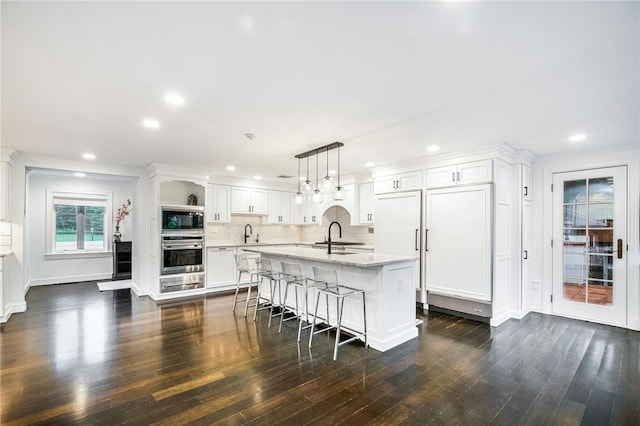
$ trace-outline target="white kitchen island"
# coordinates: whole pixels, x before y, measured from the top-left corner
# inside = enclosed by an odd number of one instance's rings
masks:
[[[339,252],[329,255],[324,250],[298,247],[247,247],[245,251],[259,253],[263,258],[271,260],[272,266],[279,271],[281,262],[297,263],[301,265],[303,275],[313,279],[312,266],[336,270],[340,284],[365,290],[368,339],[369,345],[376,350],[385,351],[416,337],[419,333],[416,327],[415,290],[419,272],[417,258],[371,253],[358,253],[344,254]],[[346,298],[344,310],[343,325],[358,330],[362,330],[362,298]],[[309,296],[311,308],[315,306],[315,293]],[[324,312],[323,298],[318,312]],[[293,298],[289,297],[289,303],[293,303]]]

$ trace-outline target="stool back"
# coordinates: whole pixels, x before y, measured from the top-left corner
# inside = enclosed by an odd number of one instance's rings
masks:
[[[259,268],[258,267],[259,273],[269,273],[273,272],[273,270],[271,262],[269,259],[260,259]]]
[[[302,277],[301,268],[299,264],[289,263],[285,262],[281,262],[282,272],[285,275],[293,277],[298,278]]]
[[[235,255],[236,264],[239,272],[249,272],[250,270],[248,259],[246,255]]]
[[[326,283],[327,287],[334,287],[338,285],[337,272],[333,269],[321,268],[317,267],[313,267],[314,280]]]

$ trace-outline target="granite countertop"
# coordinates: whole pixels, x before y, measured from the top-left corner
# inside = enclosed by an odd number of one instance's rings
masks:
[[[263,254],[315,261],[327,262],[337,264],[364,267],[373,267],[388,264],[404,262],[418,259],[415,257],[410,257],[384,254],[366,253],[350,253],[347,249],[345,254],[341,254],[345,252],[336,252],[330,255],[323,250],[301,247],[275,247],[249,247],[244,250],[248,251]]]
[[[205,246],[208,248],[220,248],[243,247],[251,247],[272,246],[288,245],[301,244],[305,244],[307,243],[295,242],[262,242],[258,243],[252,242],[245,243],[247,244],[241,243],[209,243]]]

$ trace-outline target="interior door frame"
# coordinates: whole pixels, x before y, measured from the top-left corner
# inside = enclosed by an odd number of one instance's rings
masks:
[[[627,188],[627,169],[624,165],[615,167],[590,169],[573,172],[563,172],[554,174],[553,202],[552,207],[554,214],[554,222],[553,249],[554,253],[553,266],[554,274],[552,282],[554,300],[552,304],[553,314],[600,323],[624,327],[627,323],[628,294],[628,253],[624,250],[621,258],[616,257],[616,241],[621,239],[624,247],[628,242],[628,211],[627,206],[629,195]],[[563,234],[564,226],[557,222],[564,214],[564,193],[562,183],[569,181],[594,179],[613,176],[615,188],[615,197],[613,201],[615,208],[612,241],[613,292],[613,305],[602,305],[569,301],[564,299],[564,269],[565,265],[564,254]],[[591,233],[599,228],[591,226],[590,221],[584,225]],[[588,194],[589,187],[584,187]]]
[[[531,310],[548,314],[553,314],[551,301],[553,273],[552,263],[553,253],[551,246],[553,217],[551,184],[555,173],[559,173],[620,166],[627,166],[627,191],[629,195],[627,202],[627,234],[628,238],[627,265],[627,328],[640,331],[640,172],[640,153],[634,150],[605,152],[577,155],[565,155],[541,159],[534,163],[534,187],[541,189],[534,191],[533,230],[534,250],[542,255],[535,266],[532,279],[533,290],[538,293],[537,300],[532,302]],[[535,231],[539,226],[542,231]]]

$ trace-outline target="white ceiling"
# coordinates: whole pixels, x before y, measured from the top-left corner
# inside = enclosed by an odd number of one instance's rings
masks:
[[[82,152],[95,152],[98,162],[136,166],[158,163],[196,168],[227,175],[225,167],[233,163],[239,176],[297,174],[295,154],[335,141],[344,141],[342,171],[358,171],[368,160],[380,164],[427,156],[426,146],[437,143],[441,153],[503,142],[539,155],[564,151],[640,146],[640,2],[285,2],[281,3],[155,2],[2,2],[2,146],[33,154],[79,160]],[[169,89],[182,93],[187,100],[182,108],[169,108],[162,99]],[[140,122],[150,115],[162,123],[158,130],[143,129]],[[566,138],[578,132],[589,134],[583,143],[569,143]],[[243,135],[249,131],[257,136],[252,142]]]

